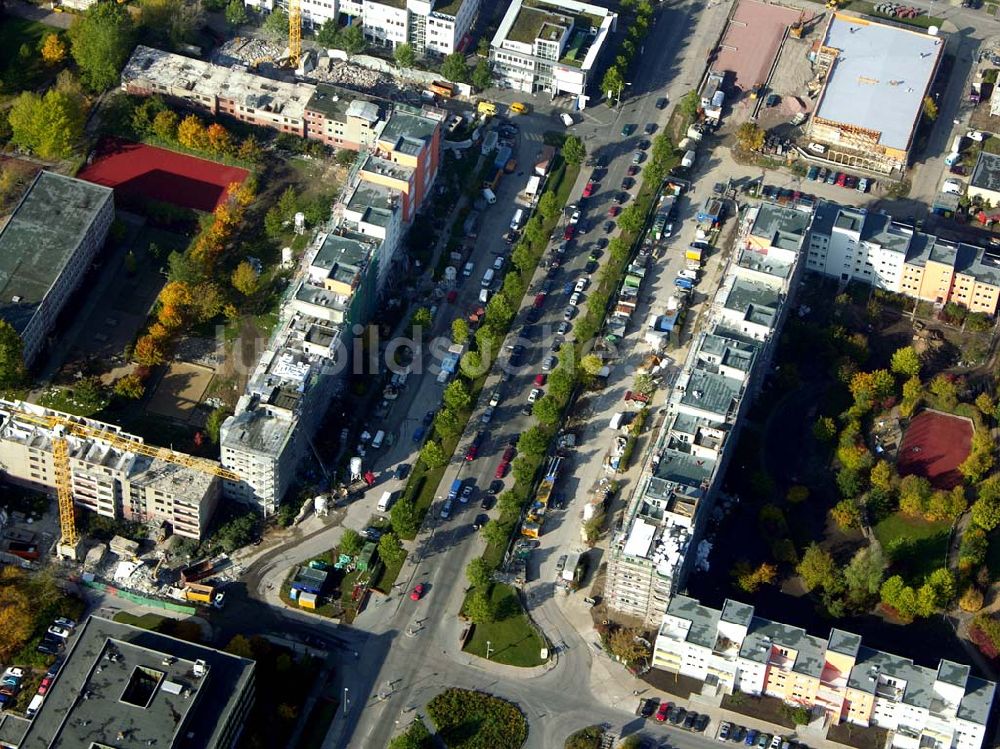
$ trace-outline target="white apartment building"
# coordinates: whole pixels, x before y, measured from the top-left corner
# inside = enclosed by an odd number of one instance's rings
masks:
[[[580,110],[586,106],[590,75],[597,67],[609,37],[616,27],[617,15],[605,8],[571,0],[513,0],[503,18],[491,43],[490,59],[500,85],[530,93],[545,91],[554,96],[564,94],[576,97]]]
[[[833,628],[827,640],[808,634],[805,630],[754,616],[753,606],[727,599],[721,610],[710,608],[681,594],[670,599],[654,645],[653,666],[713,685],[717,694],[743,693],[769,696],[809,709],[814,717],[822,717],[829,725],[844,722],[890,730],[888,746],[904,749],[981,749],[995,691],[995,684],[971,676],[969,667],[942,659],[936,669],[922,667],[905,658],[865,647],[860,636]]]
[[[823,201],[817,208],[806,251],[806,268],[838,278],[842,281],[859,280],[890,291],[898,291],[913,233],[911,229],[893,223],[888,214],[870,213],[862,209]]]
[[[480,11],[481,0],[374,0],[302,0],[302,16],[305,27],[317,28],[329,20],[338,20],[341,15],[351,17],[352,23],[361,22],[366,39],[371,43],[394,49],[398,44],[409,43],[417,53],[444,56],[467,49],[470,41],[467,37]],[[247,6],[259,11],[270,12],[276,7],[287,10],[287,0],[244,0]]]
[[[220,495],[220,480],[213,474],[121,449],[103,439],[66,436],[69,450],[70,477],[75,505],[106,517],[156,525],[166,522],[177,535],[200,540],[206,531]],[[72,419],[104,432],[142,443],[141,438],[126,434],[119,427],[94,420],[74,417],[27,403],[0,400],[0,463],[6,480],[43,492],[54,493],[56,489],[55,463],[53,453],[53,430],[19,418],[16,412],[21,411],[40,415],[49,414]]]
[[[700,539],[717,494],[718,479],[725,471],[733,451],[727,449],[739,429],[742,412],[767,372],[778,332],[788,311],[787,297],[801,273],[800,253],[812,215],[788,208],[769,205],[751,211],[742,225],[736,248],[721,288],[708,315],[709,327],[693,344],[668,397],[663,425],[656,437],[621,526],[610,542],[606,597],[610,608],[658,626],[671,598],[682,587],[690,570],[706,560],[711,546]]]
[[[42,170],[30,185],[5,226],[0,231],[0,318],[9,323],[22,337],[24,362],[31,367],[45,347],[60,313],[103,246],[114,217],[113,192],[110,188]]]

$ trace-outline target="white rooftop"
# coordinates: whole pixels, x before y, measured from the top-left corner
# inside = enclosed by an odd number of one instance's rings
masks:
[[[648,557],[653,539],[656,531],[656,526],[648,522],[641,518],[637,518],[633,525],[623,551],[627,556],[644,557]]]
[[[830,21],[824,45],[839,50],[815,113],[817,117],[839,123],[854,125],[881,133],[880,145],[906,151],[926,94],[944,47],[943,39],[922,32],[894,27],[839,13]]]

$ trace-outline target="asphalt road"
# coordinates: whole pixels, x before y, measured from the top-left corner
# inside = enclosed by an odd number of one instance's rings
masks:
[[[476,501],[467,505],[455,502],[451,519],[440,520],[437,503],[417,541],[417,550],[400,579],[407,583],[396,595],[374,605],[355,620],[355,627],[369,632],[356,667],[340,671],[340,686],[347,700],[324,746],[384,746],[391,735],[445,685],[463,685],[487,689],[519,701],[528,714],[532,728],[528,746],[555,746],[577,727],[602,720],[633,731],[639,726],[627,718],[635,706],[631,699],[620,711],[603,705],[590,691],[592,659],[606,657],[593,652],[555,605],[542,606],[549,625],[559,632],[545,632],[561,649],[555,667],[530,679],[481,669],[471,659],[457,653],[461,625],[456,616],[465,592],[464,565],[484,547],[470,526],[480,509]],[[715,4],[705,13],[700,3],[680,3],[662,6],[645,52],[645,60],[620,111],[601,106],[583,111],[581,123],[572,128],[584,139],[589,151],[609,164],[599,190],[589,199],[584,217],[592,226],[570,252],[547,300],[526,360],[529,365],[504,384],[504,398],[485,435],[485,442],[475,461],[464,461],[464,452],[475,431],[483,427],[477,421],[499,374],[490,375],[480,404],[438,491],[442,496],[456,476],[484,490],[492,480],[503,445],[532,423],[521,411],[543,358],[549,354],[553,329],[562,318],[565,301],[561,288],[566,280],[580,277],[593,243],[603,234],[601,224],[625,174],[646,122],[664,124],[669,111],[656,109],[656,98],[667,95],[672,101],[698,84],[706,50],[714,42],[729,5]],[[517,119],[524,132],[536,121],[538,130],[552,129],[557,119],[547,103],[535,96],[532,116]],[[406,594],[416,581],[424,584],[427,591],[422,601],[411,601]],[[585,168],[570,198],[577,201],[590,171]],[[626,122],[637,125],[637,132],[623,141],[619,133]],[[529,304],[544,275],[538,274],[525,301]],[[681,733],[674,745],[704,740]],[[503,91],[498,98],[526,100],[526,95]],[[525,316],[523,308],[513,329],[519,332]]]

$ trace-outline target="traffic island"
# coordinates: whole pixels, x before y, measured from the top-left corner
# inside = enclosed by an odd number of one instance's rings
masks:
[[[340,553],[334,549],[292,569],[281,588],[279,597],[286,606],[331,619],[351,623],[364,607],[368,599],[372,581],[380,575],[384,566],[378,558],[375,543],[368,542],[356,557]]]
[[[446,747],[489,747],[493,749],[517,749],[525,743],[528,731],[527,721],[521,709],[514,703],[483,692],[451,688],[434,697],[427,705],[427,711],[434,724],[438,736]]]
[[[546,661],[541,655],[547,644],[527,615],[514,588],[504,584],[494,583],[486,596],[476,596],[477,590],[471,591],[463,607],[463,613],[474,623],[464,648],[464,652],[505,665],[527,668],[543,665]]]

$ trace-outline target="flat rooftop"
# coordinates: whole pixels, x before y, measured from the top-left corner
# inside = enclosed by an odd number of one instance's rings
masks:
[[[737,90],[748,92],[757,84],[767,79],[768,73],[779,51],[787,27],[799,19],[800,11],[794,8],[751,0],[740,0],[725,31],[713,69],[718,72],[731,72]]]
[[[415,112],[405,111],[401,108],[396,108],[389,117],[378,139],[393,144],[396,150],[404,150],[408,147],[417,149],[416,152],[432,139],[440,124],[437,120]]]
[[[329,119],[344,121],[348,116],[361,118],[373,123],[378,121],[381,108],[388,103],[380,99],[327,83],[317,83],[315,87],[315,91],[307,103],[307,110],[321,113]]]
[[[811,221],[811,213],[806,212],[766,202],[761,204],[756,217],[750,231],[751,235],[765,240],[773,247],[797,252],[800,249]]]
[[[838,51],[815,113],[816,117],[836,123],[860,127],[880,134],[878,141],[881,145],[903,151],[907,150],[921,110],[923,99],[930,85],[944,48],[943,39],[918,31],[891,26],[836,12],[830,21],[823,44]]]
[[[216,97],[236,101],[242,105],[296,120],[302,120],[308,102],[312,99],[317,86],[300,82],[290,83],[267,78],[242,70],[227,67],[140,45],[136,49],[122,72],[122,85],[134,84],[165,94],[186,98],[209,97],[213,103]]]
[[[679,401],[683,405],[718,416],[723,421],[732,414],[734,404],[739,397],[743,387],[743,382],[699,366],[692,371],[687,382],[686,388]]]
[[[196,749],[215,745],[237,705],[237,699],[253,680],[254,663],[250,660],[146,630],[94,616],[87,619],[76,636],[63,665],[40,710],[20,745],[20,749],[108,747],[144,749],[148,747]]]
[[[994,192],[1000,192],[1000,156],[982,151],[979,155],[970,181],[970,185],[977,188]]]
[[[40,171],[26,191],[7,224],[0,232],[0,316],[20,332],[26,328],[37,308],[76,251],[106,203],[112,200],[113,189],[46,171]]]
[[[514,49],[513,44],[533,46],[537,39],[561,42],[559,62],[572,67],[590,70],[595,64],[604,42],[617,18],[616,14],[606,8],[572,0],[511,0],[491,42],[492,47]],[[522,48],[520,53],[533,55],[535,50],[525,53]]]
[[[728,309],[743,313],[746,321],[770,328],[774,326],[781,302],[781,294],[773,288],[764,284],[751,282],[737,278],[727,294],[724,306]]]
[[[281,454],[286,442],[291,438],[295,423],[290,414],[277,414],[264,407],[253,407],[244,409],[238,408],[236,415],[226,420],[221,443],[223,447],[252,452],[271,457]]]

